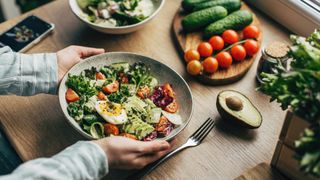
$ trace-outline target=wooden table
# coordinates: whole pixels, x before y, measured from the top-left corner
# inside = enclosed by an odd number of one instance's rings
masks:
[[[185,66],[180,56],[177,52],[173,38],[171,26],[173,17],[180,5],[180,0],[168,0],[159,15],[149,24],[144,28],[137,32],[125,35],[106,35],[92,30],[75,17],[69,8],[67,0],[59,0],[30,12],[56,25],[54,33],[43,41],[31,49],[28,53],[53,52],[72,44],[105,48],[108,51],[126,51],[138,53],[151,57],[169,65],[184,77],[192,89],[195,107],[193,117],[186,129],[177,137],[178,145],[183,143],[186,139],[204,120],[210,116],[218,120],[218,125],[200,146],[186,150],[166,162],[149,175],[146,179],[231,179],[236,177],[246,170],[262,162],[270,162],[284,118],[284,113],[277,103],[269,103],[269,97],[255,91],[257,85],[255,79],[257,60],[243,79],[231,85],[219,86],[207,86],[199,83],[186,73]],[[57,96],[49,95],[38,95],[33,97],[22,97],[8,96],[0,98],[0,118],[2,126],[19,155],[25,161],[43,156],[48,157],[60,151],[67,146],[73,144],[81,138],[73,128],[68,125],[60,109]],[[262,126],[256,130],[244,130],[230,126],[221,120],[215,106],[217,93],[225,89],[234,89],[240,91],[249,97],[260,110],[264,119]],[[271,20],[255,10],[256,14],[260,20],[263,33],[263,45],[275,40],[281,40],[288,41],[289,32]],[[4,31],[23,17],[22,16],[6,22],[0,25],[0,31]]]

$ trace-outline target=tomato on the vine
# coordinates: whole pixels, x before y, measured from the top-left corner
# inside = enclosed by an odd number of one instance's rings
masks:
[[[197,49],[201,57],[208,57],[212,55],[213,51],[213,49],[211,45],[209,45],[211,44],[207,42],[203,42],[199,44]]]
[[[232,47],[230,51],[231,52],[231,56],[232,56],[234,60],[239,61],[240,61],[244,60],[246,56],[246,52],[245,48],[241,45],[237,45],[233,47]]]
[[[184,58],[186,62],[189,62],[193,60],[200,60],[200,55],[198,51],[196,50],[195,50],[189,49],[191,50],[187,50],[185,53]]]
[[[216,59],[212,57],[209,57],[205,59],[202,64],[205,72],[209,73],[213,73],[217,71],[218,69],[218,63],[217,59]]]
[[[223,49],[224,45],[224,39],[223,41],[222,37],[218,36],[214,36],[209,39],[209,43],[210,43],[213,49],[214,50],[219,51]]]
[[[227,52],[221,52],[217,54],[215,58],[217,59],[218,63],[221,68],[229,68],[231,66],[232,62],[232,56]]]
[[[244,47],[246,51],[248,56],[252,56],[257,53],[259,49],[259,45],[257,41],[250,39],[248,40],[246,40],[246,41],[243,46],[244,46]]]
[[[197,75],[200,74],[201,70],[202,70],[202,66],[200,62],[201,61],[195,60],[191,61],[190,61],[187,66],[187,70],[189,74],[193,75]]]
[[[239,36],[236,31],[229,29],[230,30],[226,30],[222,33],[222,37],[225,43],[229,44],[233,44],[239,41]]]
[[[243,38],[246,39],[251,39],[251,38],[255,39],[259,37],[260,31],[257,26],[252,25],[248,25],[250,26],[246,26],[243,30],[242,32],[243,34]]]

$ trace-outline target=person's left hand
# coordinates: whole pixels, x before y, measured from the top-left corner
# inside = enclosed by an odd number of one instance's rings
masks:
[[[79,46],[68,46],[68,47],[61,50],[57,52],[58,73],[58,82],[60,82],[61,81],[63,77],[71,67],[79,62],[80,62],[81,59],[84,58],[94,55],[100,54],[105,52],[105,50],[100,48],[94,48]]]

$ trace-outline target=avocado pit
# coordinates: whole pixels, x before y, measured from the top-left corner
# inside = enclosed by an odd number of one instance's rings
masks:
[[[235,111],[239,111],[243,109],[243,104],[241,100],[241,99],[236,96],[229,96],[231,97],[227,97],[226,100],[226,104],[230,109]]]

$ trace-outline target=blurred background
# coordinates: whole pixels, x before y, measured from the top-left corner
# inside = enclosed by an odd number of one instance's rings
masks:
[[[54,0],[0,0],[0,22],[2,22],[11,18],[18,16],[23,13],[38,7]]]

